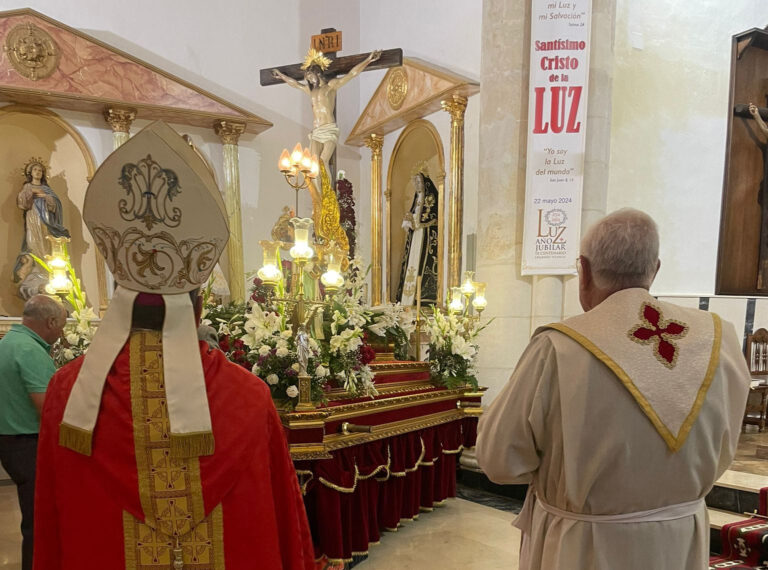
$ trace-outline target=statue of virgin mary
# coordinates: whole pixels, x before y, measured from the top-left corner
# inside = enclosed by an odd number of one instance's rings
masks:
[[[24,238],[14,269],[14,281],[19,287],[19,295],[25,300],[36,294],[41,293],[49,278],[47,272],[32,258],[30,253],[42,259],[50,252],[50,243],[46,236],[70,238],[70,234],[63,224],[62,203],[47,183],[45,165],[40,160],[32,160],[23,168],[26,180],[17,197],[17,205],[24,213]]]
[[[415,189],[413,201],[410,210],[405,216],[403,226],[407,233],[396,298],[404,306],[416,304],[417,298],[417,279],[421,276],[421,304],[433,304],[437,303],[438,281],[438,191],[428,175],[420,172],[411,178]]]

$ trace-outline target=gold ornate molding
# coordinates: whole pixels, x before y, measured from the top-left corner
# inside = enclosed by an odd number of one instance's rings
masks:
[[[31,23],[24,23],[16,26],[8,32],[4,49],[13,68],[22,76],[33,81],[44,79],[50,76],[58,67],[61,52],[53,38],[45,31]]]
[[[136,109],[129,108],[107,107],[104,110],[103,116],[112,129],[113,133],[124,133],[129,134],[132,123],[135,119],[137,113]]]
[[[381,198],[382,174],[382,159],[383,137],[373,133],[365,139],[365,144],[371,151],[371,274],[371,304],[378,307],[382,302],[382,202]]]
[[[387,99],[391,108],[394,110],[399,110],[402,106],[407,94],[408,88],[408,77],[405,68],[401,67],[393,70],[389,77],[387,85]]]
[[[446,390],[397,396],[383,400],[370,400],[332,407],[333,412],[328,421],[339,421],[374,413],[388,412],[429,403],[435,403],[460,398],[467,388]]]
[[[467,104],[467,97],[454,93],[450,99],[441,101],[441,107],[451,115],[450,172],[449,223],[448,264],[448,288],[460,285],[462,263],[463,211],[463,181],[464,159],[464,117]]]
[[[217,136],[219,136],[222,143],[223,144],[237,145],[240,137],[246,131],[246,124],[227,120],[216,120],[214,123],[214,130]]]
[[[476,81],[427,62],[414,58],[404,58],[402,67],[389,69],[358,119],[345,144],[360,146],[364,145],[366,137],[373,133],[384,136],[405,126],[413,121],[427,116],[441,109],[441,101],[451,98],[454,93],[466,98],[478,92],[480,87]]]
[[[327,451],[332,451],[391,437],[462,419],[465,415],[462,410],[449,410],[446,411],[389,423],[373,426],[371,433],[332,434],[325,438],[324,446]]]
[[[0,100],[16,103],[56,108],[101,115],[105,106],[120,104],[137,108],[144,119],[210,128],[212,120],[228,119],[247,123],[247,132],[257,134],[271,127],[272,123],[186,81],[67,25],[29,8],[0,11],[0,27],[3,31],[32,26],[50,36],[58,47],[57,71],[50,77],[43,76],[44,67],[39,60],[53,61],[50,48],[44,41],[32,50],[26,49],[22,57],[29,64],[18,71],[21,78],[10,72],[0,87]],[[102,88],[91,88],[98,80],[104,69],[119,69],[121,77],[128,77],[132,86],[131,90],[122,90],[115,81],[108,84],[109,93],[103,95]],[[30,63],[34,71],[36,85],[30,87],[23,73]],[[4,44],[10,61],[14,56],[12,41],[8,46],[9,33],[4,33],[6,40]],[[75,70],[69,78],[66,70]],[[59,75],[70,80],[60,82]],[[169,99],[174,103],[166,104]]]

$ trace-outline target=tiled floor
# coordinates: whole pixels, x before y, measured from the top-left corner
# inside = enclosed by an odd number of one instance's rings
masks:
[[[457,569],[517,569],[517,555],[519,547],[519,532],[510,525],[519,507],[512,499],[497,498],[488,500],[469,488],[463,495],[484,505],[459,498],[448,501],[445,506],[430,513],[422,513],[417,521],[407,522],[395,533],[384,533],[380,544],[371,547],[369,558],[358,566],[361,570],[389,570],[393,568],[409,568],[450,570]],[[748,431],[742,434],[736,457],[726,477],[728,486],[765,487],[764,476],[768,476],[768,461],[755,456],[757,444],[768,445],[768,431],[759,434],[754,426],[749,426]],[[20,570],[20,555],[19,514],[15,485],[0,484],[0,570]]]
[[[461,499],[449,499],[445,506],[428,513],[422,513],[417,521],[406,522],[396,533],[384,533],[380,544],[371,547],[369,558],[356,567],[362,570],[389,570],[401,568],[453,570],[464,569],[471,570],[518,569],[517,556],[519,545],[519,532],[510,525],[515,514]],[[0,570],[20,570],[20,542],[19,527],[20,519],[15,489],[13,485],[0,485]]]
[[[475,570],[491,570],[495,569],[516,570],[518,566],[519,531],[511,526],[515,514],[460,499],[450,499],[445,506],[430,513],[422,513],[417,521],[407,522],[395,533],[385,533],[379,545],[371,547],[369,559],[358,566],[361,570],[390,570],[398,568],[456,570],[460,569]]]
[[[744,472],[762,475],[768,475],[768,460],[759,458],[756,455],[757,445],[763,445],[768,446],[768,430],[761,433],[757,431],[757,426],[746,426],[746,431],[741,434],[739,444],[736,455],[730,469],[734,471]]]
[[[0,484],[0,570],[19,570],[21,566],[21,538],[19,527],[21,519],[15,485]]]

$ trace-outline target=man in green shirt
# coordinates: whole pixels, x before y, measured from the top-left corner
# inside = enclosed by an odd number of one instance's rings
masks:
[[[22,324],[14,324],[11,329],[0,341],[0,462],[16,484],[22,516],[21,528],[23,540],[22,547],[22,570],[32,569],[35,468],[40,415],[48,383],[55,370],[54,362],[50,355],[50,347],[61,335],[68,314],[61,303],[47,296],[38,295],[30,298],[24,306]]]

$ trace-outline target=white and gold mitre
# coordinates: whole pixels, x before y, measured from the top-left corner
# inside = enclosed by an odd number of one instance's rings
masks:
[[[83,218],[118,285],[86,355],[70,394],[59,430],[59,444],[85,455],[91,455],[93,434],[96,428],[103,389],[113,363],[130,336],[133,305],[141,293],[155,295],[138,301],[158,305],[161,296],[165,311],[162,333],[163,355],[163,376],[170,427],[170,451],[172,457],[188,457],[214,454],[214,440],[192,303],[188,293],[206,282],[225,246],[229,235],[223,202],[211,173],[201,159],[182,137],[162,122],[155,122],[145,128],[109,156],[97,171],[87,190],[83,211]]]
[[[155,122],[145,128],[109,156],[99,168],[88,188],[83,209],[83,218],[117,283],[121,286],[134,291],[162,294],[172,294],[190,291],[206,283],[229,237],[223,202],[218,189],[209,171],[194,150],[173,129],[161,122]]]

